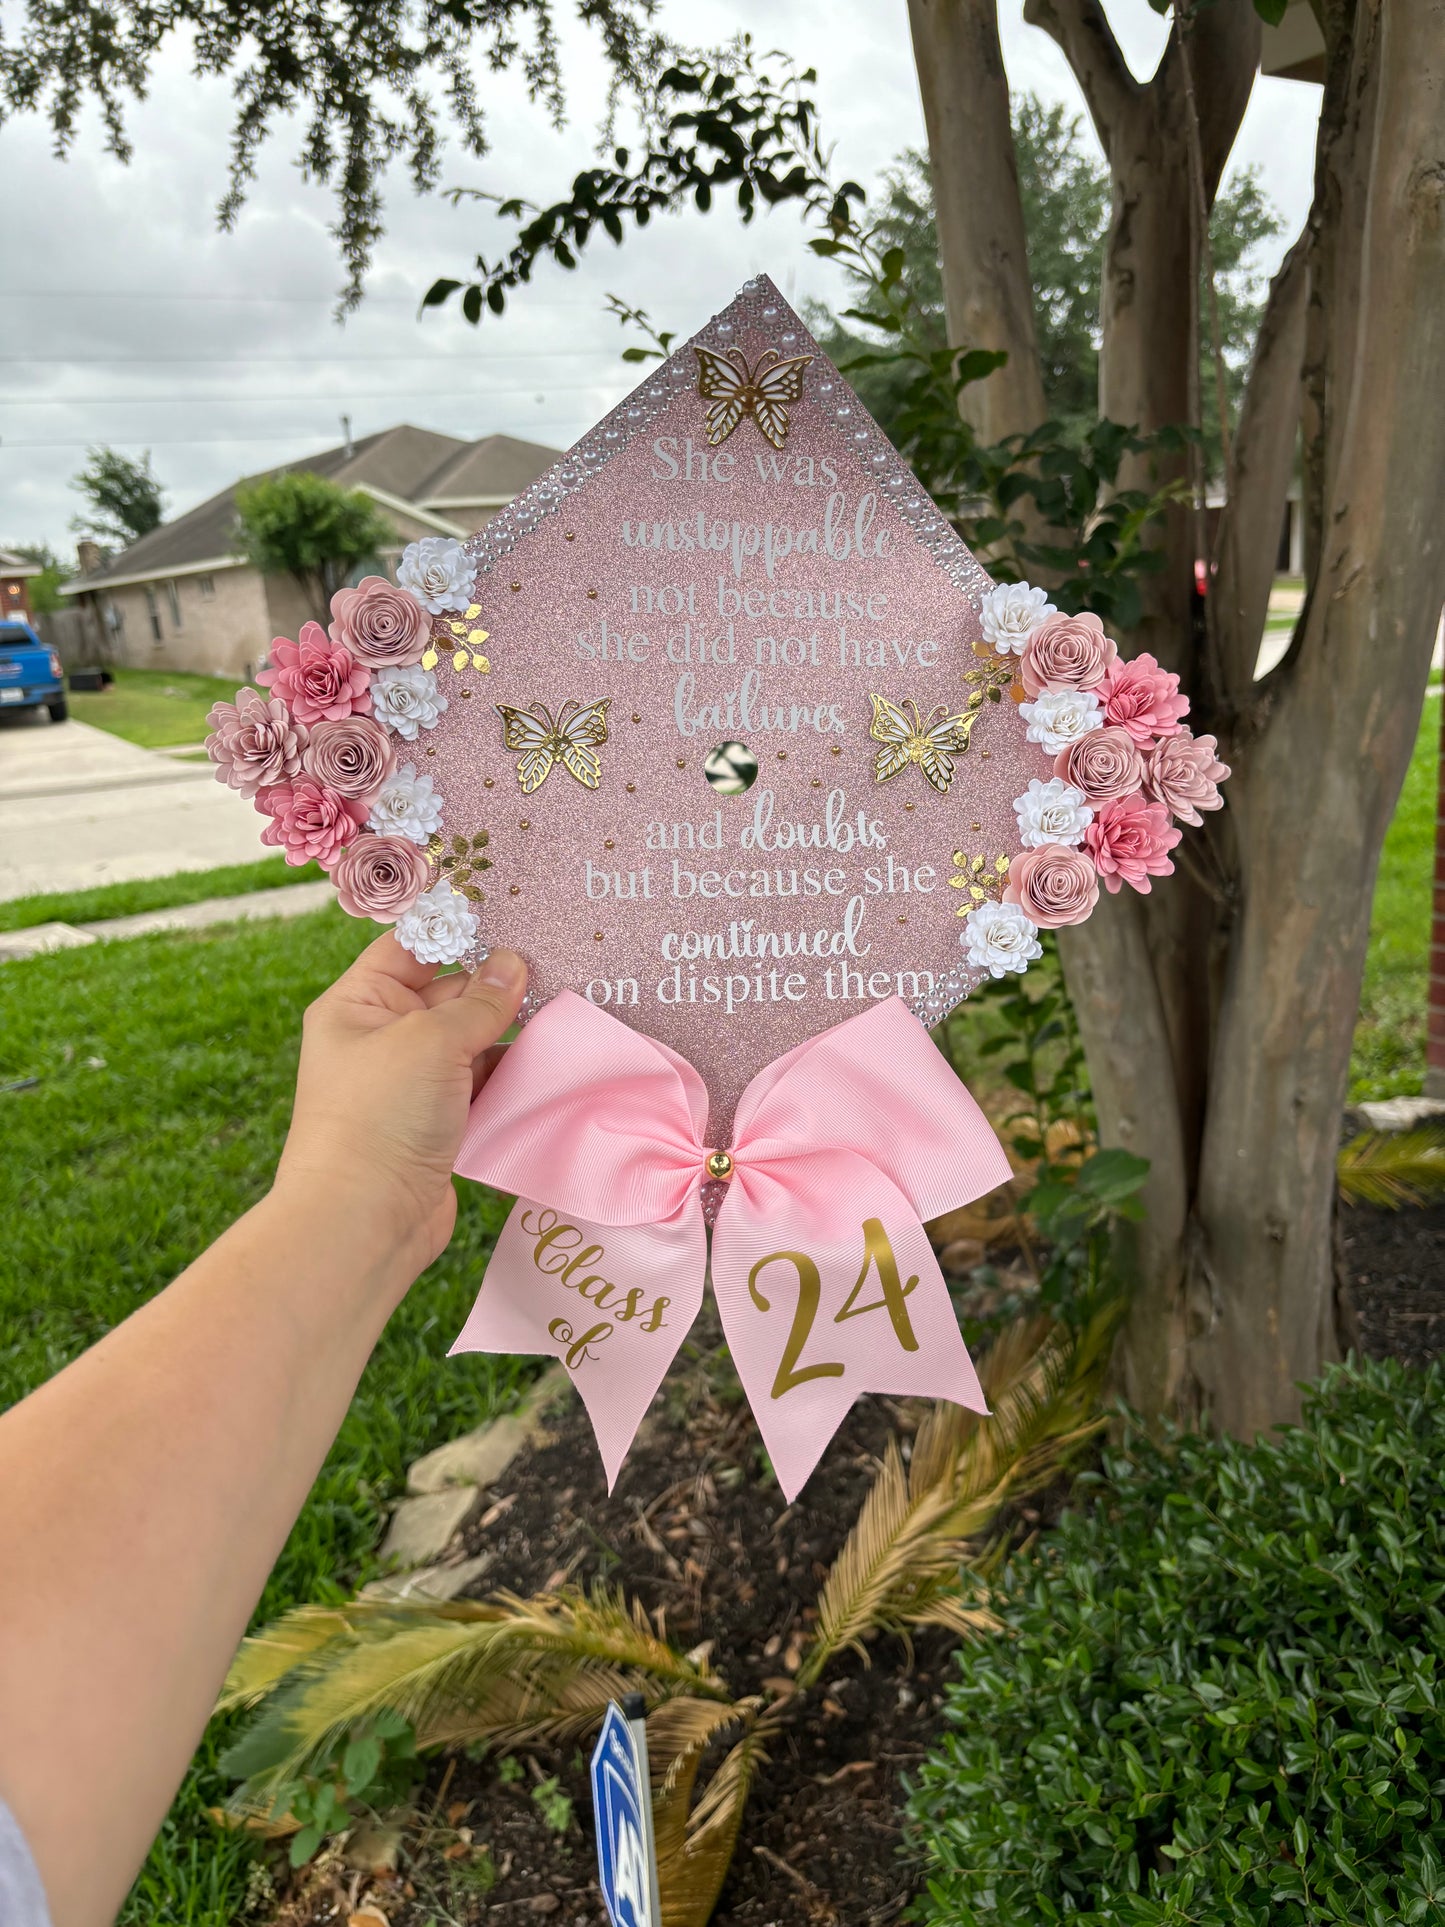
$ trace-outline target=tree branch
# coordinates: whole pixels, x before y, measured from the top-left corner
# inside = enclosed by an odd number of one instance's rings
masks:
[[[1199,137],[1206,200],[1211,206],[1254,85],[1261,49],[1261,24],[1253,0],[1215,0],[1211,5],[1191,8],[1186,27],[1189,59],[1197,102]]]
[[[1024,20],[1048,33],[1064,54],[1083,91],[1095,129],[1107,159],[1114,160],[1113,148],[1126,118],[1137,108],[1147,90],[1131,74],[1099,0],[1025,0]]]
[[[1209,690],[1228,715],[1247,700],[1267,611],[1282,516],[1293,465],[1301,402],[1300,377],[1304,345],[1310,238],[1307,230],[1290,250],[1272,282],[1259,331],[1232,451],[1226,498],[1216,542],[1214,660],[1209,666]]]

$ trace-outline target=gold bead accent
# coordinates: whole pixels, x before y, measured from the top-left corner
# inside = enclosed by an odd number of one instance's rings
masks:
[[[907,914],[899,914],[896,921],[901,925],[907,924]]]
[[[811,781],[811,787],[822,787],[821,779],[815,777]]]
[[[599,943],[604,940],[604,934],[601,930],[594,932],[594,941]]]
[[[494,787],[494,779],[488,777],[484,779],[484,787],[489,788]]]
[[[905,803],[904,808],[906,812],[912,812],[915,808],[915,804],[910,801]]]
[[[635,793],[636,786],[632,783],[628,783],[625,787],[628,794]]]
[[[462,699],[471,699],[474,692],[469,688],[464,688],[458,692]]]
[[[835,744],[830,746],[830,753],[836,756],[841,755],[842,751],[840,745]]]
[[[676,767],[680,770],[686,767],[686,758],[678,758],[676,761]]]
[[[426,753],[427,757],[434,757],[437,753],[435,746],[427,748]]]
[[[640,713],[633,712],[631,720],[635,724],[640,724],[642,720]]]
[[[513,884],[509,890],[509,894],[514,896],[520,894],[520,886]]]
[[[981,824],[978,822],[973,822],[970,827],[972,831],[977,832],[981,830]]]
[[[779,750],[777,753],[778,760],[787,760],[787,754],[786,750]]]
[[[607,850],[612,850],[615,846],[615,841],[612,839],[605,839],[604,844],[604,848]]]
[[[512,592],[520,592],[522,586],[519,581],[513,581],[510,585]]]
[[[564,539],[569,542],[575,540],[575,531],[564,531]]]
[[[586,591],[588,599],[597,599],[598,595],[598,591],[594,588]]]
[[[992,755],[991,751],[985,748],[981,753],[982,760],[990,760]]]
[[[705,1167],[710,1178],[721,1181],[729,1179],[733,1173],[734,1161],[727,1151],[718,1150],[710,1153],[706,1160]]]
[[[531,827],[529,819],[521,819],[519,823],[519,828],[522,830],[527,830]]]

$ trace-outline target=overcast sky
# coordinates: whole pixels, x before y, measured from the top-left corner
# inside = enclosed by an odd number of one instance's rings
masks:
[[[501,232],[480,207],[415,196],[399,176],[388,195],[388,225],[361,310],[340,326],[331,318],[340,279],[327,193],[302,185],[294,166],[295,130],[282,126],[266,150],[248,206],[233,234],[218,233],[213,211],[224,186],[232,109],[227,82],[192,79],[182,44],[157,63],[149,98],[129,113],[137,158],[126,168],[106,155],[93,115],[68,161],[53,158],[47,128],[35,119],[0,127],[0,261],[0,540],[46,540],[63,547],[79,500],[67,484],[94,442],[152,454],[174,514],[238,477],[337,443],[344,411],[358,436],[405,420],[467,438],[499,430],[565,448],[638,379],[617,357],[625,339],[602,305],[609,290],[647,308],[661,326],[692,333],[753,273],[768,270],[791,298],[833,293],[832,271],[809,254],[797,214],[786,209],[743,228],[725,202],[629,233],[621,251],[601,241],[572,275],[545,266],[501,318],[471,330],[454,307],[417,318],[418,297],[438,274],[465,275],[479,246],[495,249]],[[832,0],[825,38],[812,0],[666,0],[662,25],[696,45],[719,41],[740,27],[818,67],[818,102],[841,169],[869,184],[899,149],[924,139],[903,0]],[[546,198],[589,160],[601,103],[600,71],[586,35],[568,40],[569,127],[556,134],[510,80],[482,79],[493,153],[478,163],[452,152],[443,179]],[[1308,209],[1318,89],[1264,79],[1257,85],[1231,166],[1257,164],[1286,225],[1277,254],[1297,232]],[[1022,0],[1001,0],[1010,85],[1083,108],[1075,83],[1050,40],[1021,21]],[[1136,73],[1152,69],[1167,29],[1144,0],[1110,0],[1109,13]]]

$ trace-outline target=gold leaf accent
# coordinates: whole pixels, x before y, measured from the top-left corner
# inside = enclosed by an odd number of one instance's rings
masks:
[[[958,849],[951,854],[955,873],[949,877],[949,885],[965,892],[970,901],[955,913],[959,916],[966,916],[972,908],[985,901],[1000,901],[1009,871],[1011,858],[1006,854],[970,853]]]

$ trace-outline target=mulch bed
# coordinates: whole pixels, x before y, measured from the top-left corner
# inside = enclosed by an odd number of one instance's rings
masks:
[[[763,1465],[754,1424],[721,1355],[701,1332],[703,1348],[670,1376],[609,1498],[585,1412],[569,1405],[510,1470],[467,1540],[466,1553],[490,1552],[492,1565],[473,1590],[502,1586],[520,1595],[607,1579],[641,1601],[667,1636],[684,1651],[709,1641],[712,1662],[736,1695],[790,1689],[822,1579],[852,1525],[889,1432],[913,1430],[908,1406],[875,1396],[859,1401],[797,1505],[788,1507]],[[909,1655],[898,1642],[878,1642],[871,1667],[846,1655],[801,1706],[751,1793],[732,1870],[713,1918],[718,1927],[887,1927],[914,1896],[913,1872],[899,1852],[906,1777],[936,1741],[954,1638],[924,1632]],[[376,1880],[325,1856],[299,1878],[283,1877],[276,1927],[332,1927],[365,1903],[378,1907],[393,1927],[473,1927],[482,1921],[606,1927],[595,1874],[585,1759],[523,1749],[512,1762],[456,1756],[430,1764],[398,1873]],[[1344,1214],[1341,1235],[1362,1350],[1421,1366],[1445,1346],[1445,1205],[1394,1213],[1358,1206]],[[570,1817],[553,1805],[551,1826],[534,1790],[553,1776],[572,1804]],[[1008,1523],[1020,1537],[1041,1523],[1038,1510],[1027,1510]]]
[[[520,1594],[619,1579],[683,1651],[711,1641],[711,1662],[736,1695],[789,1690],[823,1576],[849,1531],[890,1431],[912,1432],[915,1416],[898,1401],[860,1399],[798,1505],[789,1507],[762,1464],[754,1422],[716,1358],[673,1372],[609,1498],[585,1413],[569,1404],[510,1471],[468,1539],[467,1552],[490,1551],[493,1565],[473,1589],[481,1595],[497,1584]],[[908,1868],[899,1857],[903,1775],[923,1758],[935,1736],[953,1637],[927,1630],[915,1639],[911,1663],[900,1642],[881,1644],[872,1668],[847,1655],[810,1694],[753,1788],[734,1865],[712,1920],[724,1927],[885,1927],[913,1895]],[[495,1759],[434,1762],[416,1804],[433,1818],[433,1851],[404,1858],[404,1880],[381,1886],[325,1865],[303,1880],[276,1918],[287,1927],[342,1921],[368,1890],[395,1927],[545,1917],[564,1927],[596,1927],[607,1920],[595,1881],[585,1760],[522,1750],[523,1778]],[[549,1828],[533,1788],[555,1773],[576,1811],[565,1834]],[[470,1855],[442,1858],[465,1827],[498,1876],[485,1894]]]
[[[1393,1357],[1411,1366],[1424,1366],[1445,1350],[1445,1202],[1396,1212],[1357,1205],[1342,1211],[1340,1234],[1347,1272],[1351,1281],[1358,1347],[1372,1357]]]

